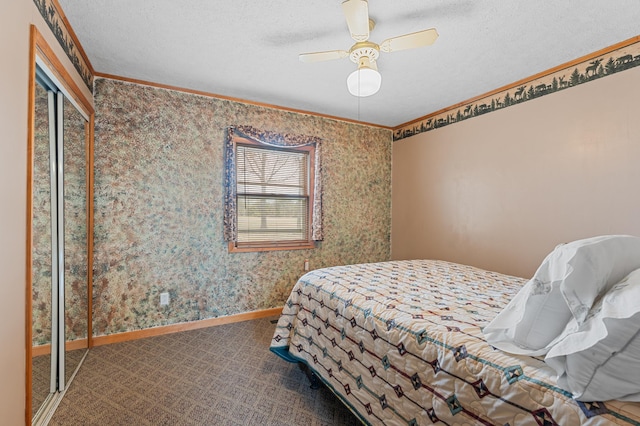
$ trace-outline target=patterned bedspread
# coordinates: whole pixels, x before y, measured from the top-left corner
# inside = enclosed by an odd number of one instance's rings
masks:
[[[326,268],[306,273],[295,286],[279,319],[270,349],[288,361],[306,363],[337,396],[366,424],[407,425],[426,425],[437,423],[448,425],[602,425],[609,424],[640,425],[640,404],[616,401],[585,403],[574,401],[568,392],[558,387],[554,371],[538,358],[511,355],[494,349],[486,343],[481,330],[519,290],[526,280],[443,261],[416,260],[386,262]]]

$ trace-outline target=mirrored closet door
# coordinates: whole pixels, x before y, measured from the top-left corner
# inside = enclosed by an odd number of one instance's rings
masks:
[[[85,356],[90,343],[90,232],[90,172],[90,108],[75,99],[65,84],[63,77],[45,56],[36,55],[34,67],[33,136],[30,140],[32,157],[31,170],[31,280],[30,284],[31,300],[30,392],[31,420],[33,424],[46,424],[49,418]]]

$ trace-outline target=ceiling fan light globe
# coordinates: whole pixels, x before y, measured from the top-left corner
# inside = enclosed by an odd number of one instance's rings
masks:
[[[347,84],[349,92],[354,96],[361,97],[365,97],[370,96],[378,92],[381,86],[381,75],[378,71],[368,67],[360,67],[349,75],[347,79]]]

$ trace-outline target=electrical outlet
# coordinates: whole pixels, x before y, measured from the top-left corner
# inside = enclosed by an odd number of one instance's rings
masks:
[[[165,292],[160,294],[160,305],[168,305],[170,301],[170,297],[168,292]]]
[[[306,259],[304,261],[304,271],[309,271],[309,261],[310,260]]]

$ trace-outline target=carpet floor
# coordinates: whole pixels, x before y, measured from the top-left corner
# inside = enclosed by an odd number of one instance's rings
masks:
[[[51,378],[50,353],[32,358],[32,418],[39,408],[44,402],[49,394]],[[67,351],[65,355],[65,379],[67,383],[75,371],[85,353],[86,349],[79,349],[77,350]]]
[[[276,326],[271,317],[96,347],[91,350],[51,420],[49,425],[256,425],[279,426],[360,425],[359,421],[326,386],[313,391],[304,373],[295,365],[284,361],[267,349]]]

